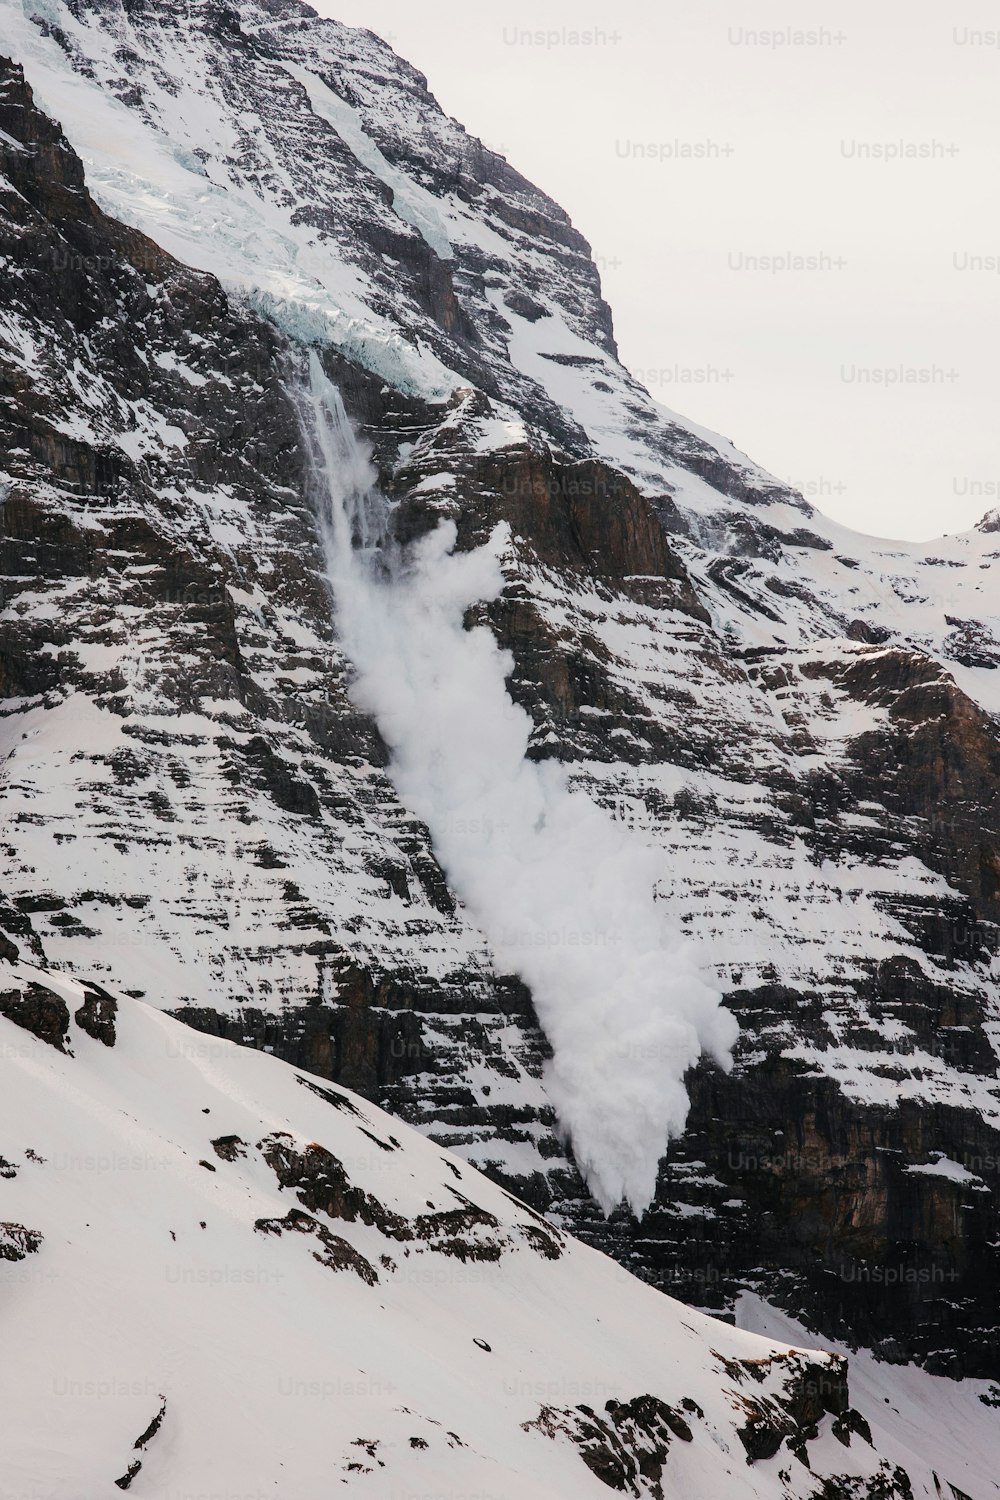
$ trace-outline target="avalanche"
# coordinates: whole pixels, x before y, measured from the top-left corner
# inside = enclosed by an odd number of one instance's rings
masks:
[[[463,628],[468,607],[499,595],[504,531],[499,527],[489,545],[470,553],[455,552],[455,524],[445,522],[399,557],[388,538],[386,504],[376,492],[373,471],[348,422],[341,399],[314,350],[310,355],[306,434],[314,451],[314,480],[326,519],[326,546],[341,638],[357,672],[355,701],[374,715],[393,754],[393,775],[401,800],[428,825],[452,884],[488,938],[500,968],[526,980],[554,1051],[546,1085],[595,1197],[608,1212],[624,1198],[640,1213],[652,1200],[666,1140],[682,1130],[688,1109],[683,1076],[705,1049],[725,1065],[738,1028],[654,901],[656,858],[630,832],[570,783],[564,766],[527,759],[531,720],[511,701],[505,682],[514,665],[486,627]]]

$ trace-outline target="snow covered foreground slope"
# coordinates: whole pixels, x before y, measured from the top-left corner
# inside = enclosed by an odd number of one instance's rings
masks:
[[[348,1489],[359,1496],[478,1495],[500,1500],[574,1500],[615,1491],[640,1497],[902,1500],[966,1492],[981,1500],[996,1489],[977,1453],[990,1415],[970,1381],[951,1402],[951,1431],[936,1445],[906,1411],[850,1409],[843,1357],[803,1352],[708,1319],[636,1281],[610,1260],[562,1235],[487,1179],[372,1106],[268,1056],[202,1037],[150,1007],[26,965],[0,964],[0,1307],[2,1319],[0,1493],[6,1500],[100,1500],[127,1488],[137,1496],[228,1495],[313,1500]],[[941,1381],[923,1375],[926,1425]]]

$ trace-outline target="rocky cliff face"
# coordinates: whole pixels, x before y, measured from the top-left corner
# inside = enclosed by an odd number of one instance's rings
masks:
[[[589,250],[558,208],[441,114],[423,79],[371,35],[319,20],[300,4],[56,4],[33,16],[4,0],[5,36],[25,72],[6,64],[0,97],[0,377],[4,882],[0,923],[22,954],[168,1008],[206,1032],[260,1046],[372,1097],[674,1294],[720,1309],[750,1285],[825,1329],[943,1372],[995,1375],[1000,1109],[996,1048],[1000,865],[997,549],[994,523],[929,546],[880,543],[844,532],[717,439],[658,407],[620,365]],[[501,973],[438,863],[426,829],[398,802],[377,727],[351,704],[308,486],[296,393],[305,343],[316,343],[374,457],[403,542],[452,519],[466,548],[508,523],[504,592],[482,614],[513,657],[510,695],[532,715],[531,755],[566,762],[578,784],[659,853],[659,896],[742,1024],[733,1074],[705,1065],[692,1075],[690,1128],[664,1160],[656,1205],[640,1220],[598,1214],[557,1131],[541,1075],[547,1048],[523,983]]]

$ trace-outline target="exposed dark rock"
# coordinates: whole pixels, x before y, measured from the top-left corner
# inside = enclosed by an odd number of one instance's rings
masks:
[[[391,1239],[411,1240],[415,1232],[407,1221],[387,1208],[377,1200],[352,1184],[344,1166],[333,1154],[317,1143],[310,1143],[303,1152],[296,1150],[289,1137],[276,1134],[261,1140],[258,1148],[276,1176],[281,1187],[294,1189],[300,1202],[314,1213],[321,1212],[330,1218],[376,1226]]]
[[[117,1002],[114,997],[100,987],[91,983],[87,985],[86,997],[82,1006],[75,1012],[74,1019],[77,1025],[89,1035],[109,1047],[114,1047],[116,1040],[115,1022],[117,1014]]]
[[[625,1402],[608,1400],[603,1416],[584,1404],[562,1409],[545,1406],[534,1420],[524,1424],[525,1430],[536,1430],[555,1440],[569,1440],[593,1474],[610,1489],[635,1497],[662,1500],[667,1491],[661,1481],[672,1441],[692,1442],[692,1425],[678,1409],[653,1396],[644,1395]],[[801,1404],[801,1379],[793,1375],[785,1396],[764,1396],[736,1393],[732,1396],[747,1418],[738,1431],[750,1463],[772,1459],[785,1444],[809,1467],[808,1443],[818,1436],[818,1428]],[[906,1473],[885,1466],[873,1483],[852,1479],[824,1481],[820,1493],[828,1500],[902,1500],[910,1493]],[[866,1425],[854,1412],[839,1416],[841,1441],[849,1441],[850,1431],[862,1432]],[[695,1402],[687,1399],[681,1404],[694,1421],[702,1421],[703,1414]],[[762,1381],[765,1372],[757,1371],[751,1378]],[[734,1375],[729,1362],[723,1362],[727,1374]],[[799,1403],[790,1393],[794,1388],[800,1392]]]
[[[0,991],[0,1014],[35,1037],[62,1052],[66,1052],[70,1020],[68,1007],[63,997],[32,980],[22,988]]]
[[[850,639],[868,644],[881,644],[891,638],[891,631],[884,627],[859,619],[854,619],[849,625],[846,633]]]
[[[612,1401],[607,1403],[606,1416],[600,1416],[590,1407],[583,1404],[563,1410],[546,1406],[532,1422],[523,1424],[526,1430],[535,1429],[553,1439],[566,1438],[577,1448],[583,1461],[593,1474],[609,1488],[635,1496],[663,1496],[660,1483],[667,1454],[674,1435],[690,1442],[691,1431],[671,1408],[657,1398],[646,1395],[623,1403]]]
[[[18,1224],[9,1222],[0,1222],[0,1260],[17,1262],[38,1251],[43,1241],[43,1237],[41,1233]]]
[[[161,1405],[147,1427],[134,1444],[135,1449],[140,1450],[146,1447],[159,1430],[165,1417],[167,1409],[167,1399],[161,1396]]]
[[[246,1155],[246,1146],[239,1136],[231,1135],[218,1138],[211,1143],[217,1155],[226,1162],[232,1162]]]
[[[852,1435],[856,1435],[869,1445],[873,1447],[870,1427],[867,1421],[859,1412],[851,1407],[836,1417],[831,1428],[833,1435],[846,1446],[850,1447]]]
[[[259,1233],[280,1235],[287,1232],[311,1235],[318,1240],[321,1248],[312,1252],[314,1259],[333,1270],[351,1270],[370,1286],[377,1284],[378,1275],[375,1269],[350,1243],[334,1233],[312,1216],[296,1209],[292,1209],[281,1219],[258,1219],[255,1223],[255,1228]]]

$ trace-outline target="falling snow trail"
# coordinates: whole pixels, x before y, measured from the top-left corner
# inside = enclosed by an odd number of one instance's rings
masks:
[[[504,584],[498,557],[508,536],[503,526],[475,552],[457,552],[455,524],[445,523],[401,553],[389,542],[388,507],[377,490],[369,456],[351,429],[341,398],[313,351],[303,408],[340,635],[356,673],[352,696],[377,722],[391,752],[391,776],[403,802],[427,824],[449,881],[487,937],[501,972],[517,973],[529,986],[553,1052],[546,1087],[591,1189],[607,1212],[625,1198],[638,1213],[650,1204],[665,1143],[682,1129],[689,1106],[683,1076],[705,1050],[726,1066],[738,1028],[653,899],[659,857],[584,793],[571,789],[563,766],[527,759],[531,719],[511,700],[505,683],[514,665],[487,627],[463,628],[469,605],[496,598]]]

